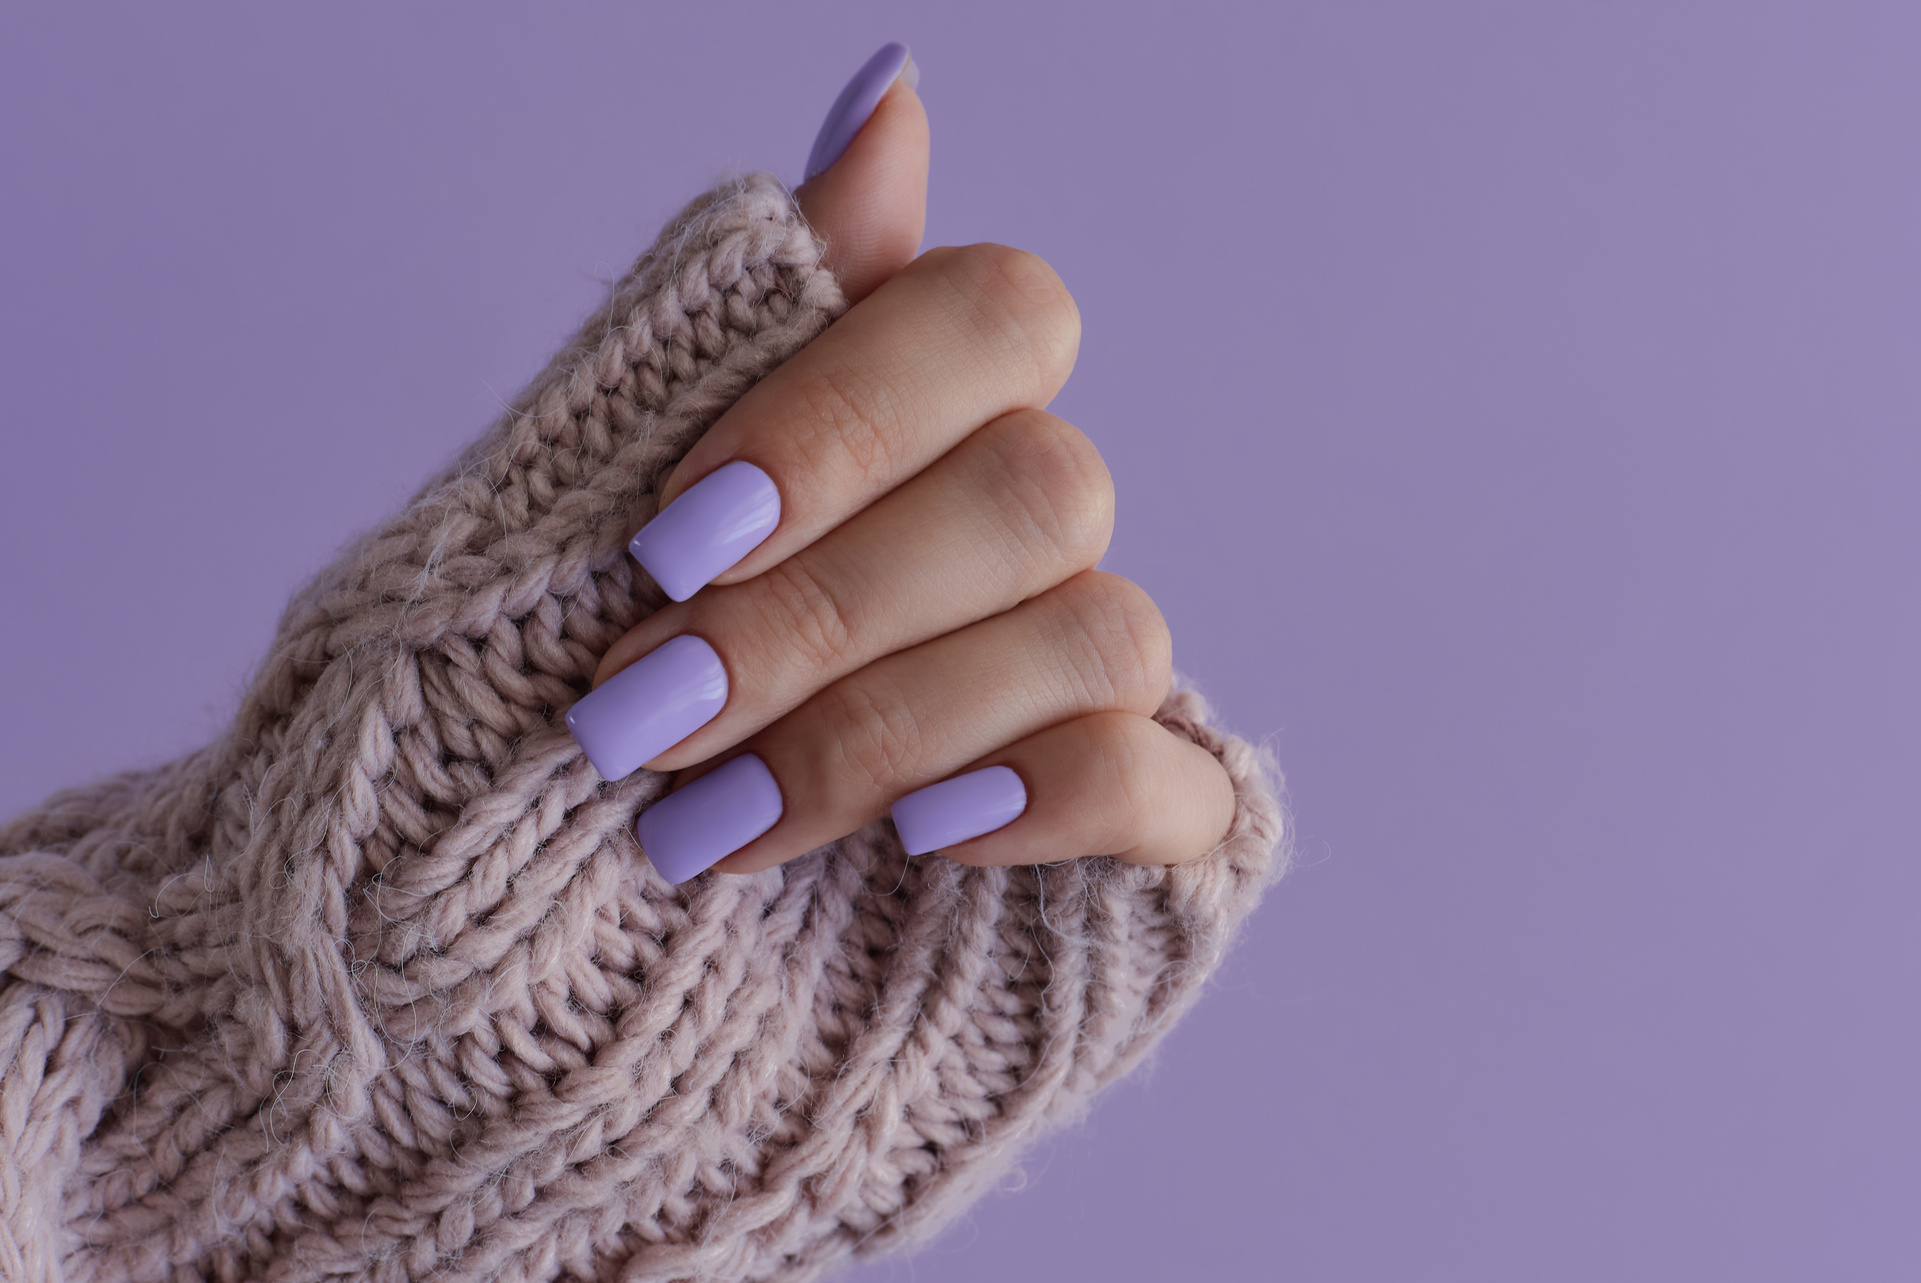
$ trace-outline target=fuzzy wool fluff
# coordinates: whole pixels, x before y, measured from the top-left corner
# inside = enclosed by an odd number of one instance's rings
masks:
[[[924,1241],[969,1204],[1026,1143],[1134,1066],[1191,1003],[1286,854],[1277,775],[1252,745],[1214,728],[1198,694],[1178,689],[1157,717],[1217,755],[1233,777],[1239,805],[1230,838],[1206,857],[1169,871],[1101,859],[1001,870],[906,858],[887,820],[777,869],[670,886],[652,872],[632,833],[635,816],[669,781],[646,770],[613,784],[596,775],[562,723],[609,644],[666,599],[623,551],[655,507],[656,484],[722,410],[846,308],[817,241],[778,180],[759,174],[725,184],[689,206],[506,416],[390,521],[359,540],[293,601],[227,732],[173,764],[62,793],[0,830],[0,1275],[9,1280],[805,1280],[847,1259]]]

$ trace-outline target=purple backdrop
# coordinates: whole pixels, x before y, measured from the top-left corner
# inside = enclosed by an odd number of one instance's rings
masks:
[[[1921,963],[1921,517],[1921,6],[1673,3],[1117,5],[1015,3],[583,7],[522,12],[328,7],[324,20],[209,9],[0,16],[0,364],[6,501],[0,516],[0,804],[184,749],[225,716],[289,589],[481,427],[670,212],[724,166],[769,166],[793,179],[838,84],[885,38],[914,45],[936,138],[929,243],[998,239],[1047,255],[1080,298],[1086,345],[1060,409],[1100,440],[1121,487],[1121,527],[1107,565],[1147,585],[1174,623],[1178,658],[1245,734],[1272,737],[1288,773],[1306,861],[1256,918],[1225,976],[1147,1074],[1029,1162],[1024,1194],[993,1198],[924,1256],[862,1269],[859,1279],[1871,1280],[1921,1277],[1921,1045],[1913,1004]]]

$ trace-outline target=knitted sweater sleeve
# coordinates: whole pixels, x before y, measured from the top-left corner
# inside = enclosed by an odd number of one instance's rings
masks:
[[[612,640],[666,600],[623,552],[668,469],[729,403],[834,320],[846,303],[784,186],[755,174],[717,187],[685,209],[507,414],[390,520],[354,543],[293,601],[230,726],[213,744],[165,767],[62,793],[0,830],[0,1275],[10,1279],[811,1279],[846,1259],[923,1241],[956,1215],[1018,1152],[1138,1062],[1191,1003],[1286,854],[1278,777],[1265,754],[1215,726],[1199,694],[1177,686],[1157,718],[1218,756],[1234,780],[1238,813],[1219,848],[1174,870],[1130,867],[1105,858],[1001,870],[906,858],[885,819],[776,870],[670,886],[652,873],[632,834],[635,814],[668,784],[653,772],[601,781],[561,720]]]

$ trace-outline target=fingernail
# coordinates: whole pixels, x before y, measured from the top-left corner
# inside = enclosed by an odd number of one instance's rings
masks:
[[[771,478],[760,468],[743,460],[722,466],[687,489],[642,528],[630,542],[629,551],[674,601],[683,601],[738,562],[771,533],[780,519],[780,496]]]
[[[626,776],[714,718],[727,702],[728,682],[725,669],[713,648],[699,637],[687,634],[676,636],[622,670],[577,702],[566,714],[568,728],[603,778],[612,781]]]
[[[895,80],[905,76],[911,88],[918,84],[918,71],[905,44],[888,43],[870,58],[846,85],[831,107],[810,152],[803,181],[810,180],[834,164],[863,127]]]
[[[764,761],[750,753],[738,756],[656,802],[637,817],[636,834],[654,869],[670,883],[684,883],[769,830],[780,818],[784,808],[779,787]]]
[[[1027,803],[1026,789],[1018,774],[1007,766],[990,766],[924,787],[895,801],[890,812],[908,855],[922,855],[1001,828],[1023,814]]]

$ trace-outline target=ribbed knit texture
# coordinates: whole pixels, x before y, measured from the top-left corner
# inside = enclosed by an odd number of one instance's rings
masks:
[[[906,859],[886,820],[776,870],[667,886],[632,837],[634,815],[669,782],[647,771],[609,785],[587,763],[561,721],[610,642],[666,600],[623,551],[653,510],[656,484],[725,407],[845,309],[817,242],[778,180],[757,174],[722,186],[687,208],[507,416],[393,519],[354,544],[293,602],[227,733],[176,763],[60,794],[0,830],[0,1275],[9,1280],[812,1279],[843,1259],[923,1240],[965,1207],[1029,1140],[1134,1065],[1191,1002],[1285,855],[1277,776],[1251,745],[1215,729],[1193,691],[1170,696],[1159,720],[1218,754],[1234,778],[1239,810],[1228,842],[1177,870],[1131,868],[1105,858],[1018,869],[967,869],[940,858]]]

